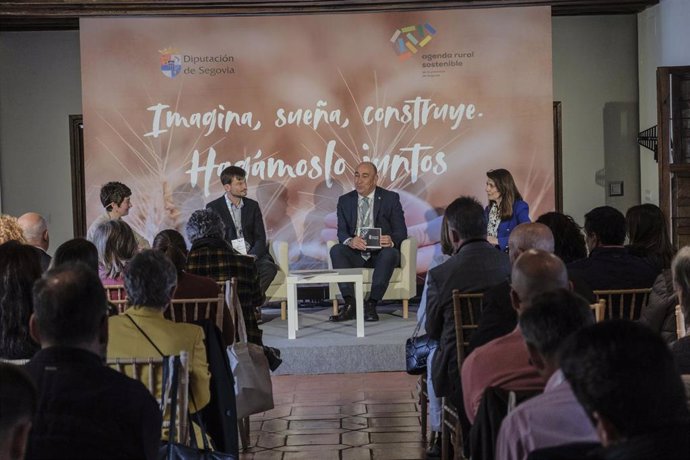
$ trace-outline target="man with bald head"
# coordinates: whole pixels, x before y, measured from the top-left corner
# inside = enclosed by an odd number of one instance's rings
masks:
[[[491,386],[513,391],[542,390],[546,381],[531,364],[528,352],[520,330],[516,327],[511,333],[495,339],[473,351],[464,361],[461,371],[462,388],[466,413],[469,421],[473,423],[485,389]],[[558,257],[546,251],[538,249],[529,249],[521,254],[514,263],[511,274],[512,288],[510,295],[513,307],[519,315],[530,307],[533,299],[540,294],[560,289],[571,289],[565,265]]]
[[[39,214],[34,212],[27,212],[18,218],[18,222],[23,232],[24,237],[28,244],[36,248],[39,254],[42,270],[46,271],[50,265],[51,257],[46,251],[48,250],[50,241],[47,224],[46,220]]]
[[[485,294],[482,313],[477,330],[472,334],[469,347],[470,352],[476,348],[513,331],[517,325],[517,314],[512,305],[510,297],[511,287],[510,280],[506,280],[488,290]],[[510,260],[512,266],[522,253],[530,249],[539,249],[553,254],[555,245],[553,233],[546,225],[539,223],[525,223],[519,225],[511,232],[508,244]],[[584,282],[572,282],[574,290],[584,298],[593,302],[594,298],[593,294]]]
[[[407,238],[407,229],[402,208],[398,194],[377,186],[378,175],[376,166],[370,162],[362,162],[356,167],[354,181],[355,189],[339,198],[337,206],[337,233],[339,242],[329,250],[333,268],[373,268],[372,283],[370,294],[364,305],[364,321],[378,321],[376,306],[383,297],[395,267],[400,265],[400,247],[403,240]],[[355,303],[352,283],[340,283],[339,288],[345,301],[337,314],[328,319],[335,322],[355,319]],[[381,228],[380,249],[368,249],[364,239],[359,236],[361,228]]]

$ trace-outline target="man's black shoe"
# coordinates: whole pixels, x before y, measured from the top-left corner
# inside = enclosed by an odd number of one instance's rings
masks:
[[[264,346],[264,353],[267,359],[269,366],[270,371],[274,371],[282,364],[281,353],[279,349],[272,347]]]
[[[356,311],[354,306],[350,304],[345,304],[339,308],[339,312],[337,315],[333,315],[329,317],[329,321],[334,322],[338,322],[350,320],[355,319],[356,315]]]
[[[432,436],[433,440],[430,443],[426,451],[426,459],[434,459],[441,458],[441,433],[432,432]]]
[[[369,300],[365,303],[364,314],[364,320],[368,322],[375,322],[380,320],[376,311],[376,306],[377,302]]]

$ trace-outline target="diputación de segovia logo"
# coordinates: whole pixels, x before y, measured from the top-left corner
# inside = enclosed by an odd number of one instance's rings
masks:
[[[395,31],[390,40],[393,45],[395,51],[401,61],[405,61],[418,52],[419,48],[422,48],[430,42],[437,32],[427,21],[424,25],[412,25],[400,28]]]
[[[177,49],[171,48],[167,48],[159,51],[160,55],[160,69],[163,74],[164,75],[169,78],[174,78],[182,71],[182,58]]]

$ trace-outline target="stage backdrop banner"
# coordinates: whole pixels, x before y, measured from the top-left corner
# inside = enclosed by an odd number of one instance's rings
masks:
[[[133,208],[125,221],[150,240],[162,229],[175,228],[182,232],[190,213],[223,194],[219,176],[223,168],[234,163],[248,171],[249,196],[260,202],[269,239],[289,241],[292,268],[313,268],[326,266],[326,240],[336,239],[336,205],[338,196],[353,189],[353,170],[360,161],[370,159],[379,166],[379,185],[400,192],[410,235],[419,241],[418,272],[425,273],[434,255],[438,255],[442,209],[460,195],[473,195],[486,205],[485,171],[499,167],[510,170],[534,217],[554,208],[551,19],[549,7],[528,7],[393,13],[278,16],[261,17],[85,18],[80,19],[87,220],[90,224],[103,210],[98,196],[102,183],[119,180],[133,189]]]

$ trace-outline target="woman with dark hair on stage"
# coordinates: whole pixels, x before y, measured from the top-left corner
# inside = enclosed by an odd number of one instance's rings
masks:
[[[504,168],[487,171],[486,191],[489,203],[485,210],[485,214],[487,218],[487,240],[498,247],[503,251],[507,250],[509,236],[511,231],[519,224],[531,221],[529,217],[529,205],[523,200],[510,172]]]

